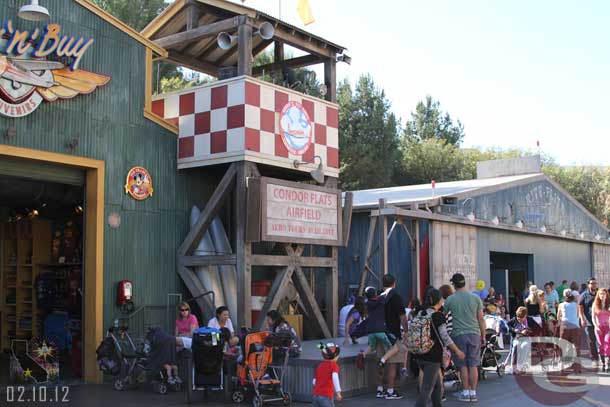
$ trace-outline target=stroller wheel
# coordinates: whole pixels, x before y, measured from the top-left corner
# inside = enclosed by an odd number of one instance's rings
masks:
[[[241,390],[236,390],[232,392],[231,397],[232,401],[235,403],[241,403],[245,400],[245,396],[243,391]]]
[[[114,386],[113,386],[116,391],[120,391],[124,390],[125,386],[125,385],[124,381],[120,379],[116,379],[114,382]]]
[[[171,385],[170,386],[170,390],[174,392],[179,392],[181,389],[181,383],[175,383]]]
[[[496,372],[498,376],[499,377],[500,377],[504,376],[505,372],[505,366],[502,364],[501,364],[497,366]]]
[[[286,391],[283,395],[282,405],[285,406],[290,407],[291,405],[291,394],[287,392]]]
[[[253,407],[262,407],[264,402],[262,396],[258,395],[257,395],[253,398],[252,403]]]
[[[168,386],[164,383],[155,382],[154,384],[153,382],[153,389],[159,393],[159,394],[163,395],[167,394],[168,390]]]

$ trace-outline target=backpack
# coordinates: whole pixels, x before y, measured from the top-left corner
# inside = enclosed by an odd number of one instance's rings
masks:
[[[385,321],[385,305],[393,295],[393,290],[389,295],[385,296],[386,295],[379,296],[377,300],[373,303],[372,300],[367,301],[368,317],[363,319],[358,323],[353,331],[350,335],[351,337],[358,338],[374,333],[383,332],[387,332],[387,327]]]
[[[433,325],[432,316],[425,311],[417,313],[411,322],[406,337],[406,344],[408,351],[416,355],[422,355],[428,353],[433,348],[435,343],[432,335]]]

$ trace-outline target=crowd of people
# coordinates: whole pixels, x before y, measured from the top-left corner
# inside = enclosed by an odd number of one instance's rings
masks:
[[[457,396],[458,400],[471,402],[478,400],[477,393],[481,348],[485,343],[490,319],[500,322],[499,337],[504,333],[513,337],[528,336],[556,336],[572,343],[579,353],[588,348],[595,369],[600,366],[602,372],[610,372],[610,295],[607,288],[598,288],[596,278],[590,278],[584,285],[564,280],[557,288],[553,281],[546,282],[542,291],[530,281],[519,295],[520,301],[511,318],[504,298],[491,287],[487,290],[481,288],[473,292],[467,291],[465,277],[458,272],[450,279],[451,285],[426,288],[422,301],[413,300],[411,309],[406,309],[396,289],[396,279],[391,275],[385,275],[379,292],[373,287],[366,287],[363,296],[356,298],[352,308],[346,308],[340,328],[344,333],[344,346],[356,344],[359,337],[366,336],[368,347],[358,354],[358,366],[363,367],[367,355],[376,354],[379,360],[377,397],[391,400],[403,398],[395,389],[397,372],[419,376],[419,394],[415,406],[426,406],[430,401],[434,407],[440,406],[443,399],[443,372],[449,363],[447,354],[450,354],[452,365],[458,370],[463,389]],[[572,367],[575,374],[581,372],[582,366],[575,362]],[[512,371],[512,357],[507,368]],[[587,343],[582,343],[581,337],[587,337]],[[421,333],[429,329],[429,337]],[[520,341],[514,340],[514,347],[518,346]],[[422,320],[428,321],[425,328]]]
[[[505,332],[498,329],[499,336],[506,332],[514,337],[527,336],[557,336],[572,343],[579,352],[587,345],[594,367],[606,372],[610,371],[610,295],[607,288],[599,288],[596,278],[590,278],[584,286],[564,281],[556,289],[553,281],[545,282],[543,291],[529,281],[520,295],[523,303],[517,307],[512,318],[508,314],[505,299],[491,287],[487,290],[480,288],[473,292],[467,290],[465,276],[457,272],[450,280],[451,285],[425,288],[422,301],[414,300],[408,310],[396,288],[396,278],[389,274],[383,276],[381,288],[367,287],[341,317],[340,333],[345,336],[343,346],[358,344],[358,338],[366,337],[368,347],[360,352],[357,359],[358,367],[363,368],[367,355],[376,355],[378,359],[377,397],[389,400],[398,400],[404,397],[395,389],[399,374],[417,376],[419,384],[415,407],[439,406],[445,398],[443,385],[444,373],[449,365],[458,372],[463,389],[455,395],[459,401],[476,402],[482,346],[486,345],[486,334],[491,320],[506,328]],[[316,369],[313,381],[313,406],[332,406],[335,400],[342,400],[338,362],[341,346],[330,342],[320,345],[322,361]],[[176,343],[178,347],[191,348],[193,334],[199,327],[197,319],[191,312],[188,303],[180,303],[176,323]],[[227,307],[221,305],[206,326],[221,330],[226,339],[227,351],[238,348],[239,338],[236,334]],[[292,346],[286,350],[293,357],[298,357],[302,350],[299,337],[278,311],[272,310],[266,314],[266,329],[272,332],[288,332],[292,338]],[[583,367],[577,362],[572,364],[574,373],[580,373]],[[511,352],[511,359],[507,362],[511,370],[516,352]],[[520,342],[513,339],[514,351]]]

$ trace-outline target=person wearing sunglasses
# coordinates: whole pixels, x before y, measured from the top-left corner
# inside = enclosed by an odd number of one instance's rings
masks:
[[[193,332],[200,327],[199,326],[197,318],[191,313],[190,307],[187,302],[182,302],[178,308],[178,314],[175,325],[176,326],[175,333],[177,337],[185,337],[192,338]]]

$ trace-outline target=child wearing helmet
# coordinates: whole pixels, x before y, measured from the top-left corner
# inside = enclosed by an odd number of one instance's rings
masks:
[[[315,372],[315,376],[313,380],[313,407],[330,407],[334,406],[334,400],[341,401],[342,399],[339,375],[339,367],[337,363],[340,352],[340,346],[333,343],[321,343],[318,347],[321,351],[322,356],[324,360],[318,365]]]

